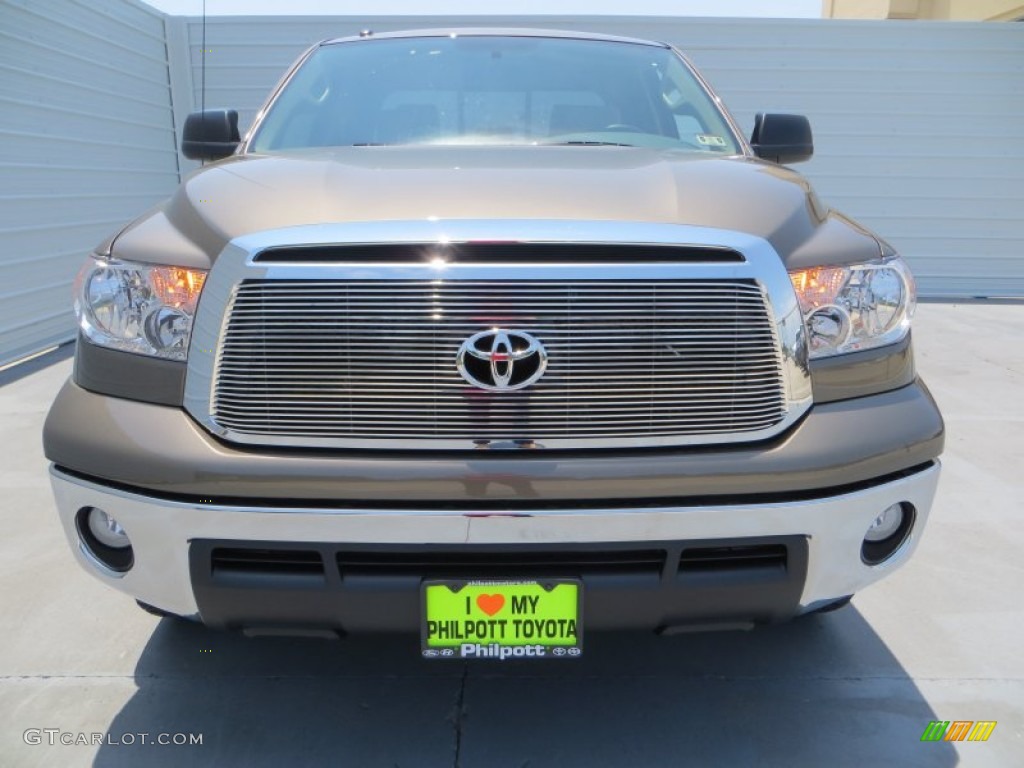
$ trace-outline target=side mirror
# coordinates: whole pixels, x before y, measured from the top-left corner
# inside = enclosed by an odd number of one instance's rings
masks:
[[[781,164],[795,163],[810,159],[813,154],[813,142],[810,124],[804,115],[757,113],[750,142],[755,155],[761,158]]]
[[[195,160],[214,160],[229,156],[234,152],[240,142],[237,111],[219,109],[193,113],[188,116],[184,125],[182,137],[182,152],[187,158]]]

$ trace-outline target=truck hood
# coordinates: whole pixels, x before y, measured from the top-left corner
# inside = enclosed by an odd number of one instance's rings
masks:
[[[720,158],[671,151],[613,147],[354,147],[232,157],[191,174],[168,201],[135,220],[113,241],[112,253],[116,258],[208,268],[230,239],[257,231],[302,225],[361,221],[443,219],[561,219],[674,223],[734,230],[767,238],[790,268],[861,261],[879,257],[879,242],[861,226],[822,205],[803,176],[777,165],[743,157]]]

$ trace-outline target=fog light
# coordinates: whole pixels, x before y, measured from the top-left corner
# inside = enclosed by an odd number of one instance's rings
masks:
[[[913,526],[915,515],[914,506],[908,502],[900,502],[887,507],[874,519],[866,531],[862,545],[861,556],[864,563],[868,565],[878,565],[896,553],[907,539]]]
[[[129,540],[124,530],[115,518],[98,508],[92,508],[88,515],[87,520],[90,532],[103,544],[112,548],[118,549],[130,546]]]
[[[83,551],[97,565],[115,572],[115,575],[128,571],[134,563],[134,554],[129,537],[117,520],[103,510],[95,507],[84,507],[79,509],[75,520]]]
[[[864,540],[871,542],[877,542],[888,538],[897,531],[901,524],[904,516],[902,505],[898,503],[889,506],[874,520],[868,529]]]

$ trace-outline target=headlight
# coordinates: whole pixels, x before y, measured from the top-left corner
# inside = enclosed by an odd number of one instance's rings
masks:
[[[75,309],[82,332],[92,343],[125,351],[174,360],[185,360],[196,307],[207,271],[147,264],[92,257],[78,274],[75,289]]]
[[[810,358],[819,358],[878,347],[896,342],[906,335],[916,303],[914,280],[904,261],[898,257],[890,257],[878,261],[842,267],[820,267],[790,272],[808,332]]]

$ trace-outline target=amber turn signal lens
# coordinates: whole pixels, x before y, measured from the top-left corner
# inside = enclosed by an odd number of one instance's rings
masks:
[[[164,306],[193,312],[206,278],[206,272],[177,267],[156,267],[150,271],[150,282],[155,296]]]
[[[792,272],[790,276],[802,311],[807,314],[820,307],[834,304],[849,276],[849,270],[839,267],[816,267]]]

